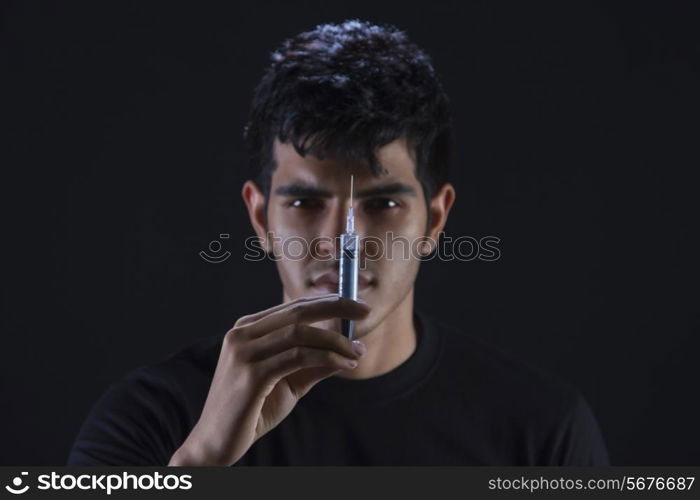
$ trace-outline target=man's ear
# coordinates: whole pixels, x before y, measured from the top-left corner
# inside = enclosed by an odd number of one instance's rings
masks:
[[[260,238],[264,248],[267,248],[268,243],[266,236],[266,216],[265,212],[266,206],[266,202],[265,197],[258,185],[253,181],[249,180],[244,183],[242,190],[242,196],[248,211],[251,224],[257,235]]]
[[[445,225],[451,208],[455,200],[456,194],[454,187],[449,183],[445,183],[433,196],[431,200],[429,209],[431,216],[430,225],[427,232],[427,236],[431,239],[426,242],[425,247],[424,255],[430,254],[434,249],[431,240],[437,242],[440,234],[443,230]]]

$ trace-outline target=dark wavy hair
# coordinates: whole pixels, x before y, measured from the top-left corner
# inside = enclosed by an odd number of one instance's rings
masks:
[[[291,142],[297,153],[304,157],[308,152],[322,159],[325,155],[339,155],[354,160],[366,161],[373,175],[378,176],[384,171],[375,156],[375,149],[404,136],[415,160],[416,176],[422,185],[427,201],[446,182],[451,157],[452,141],[448,99],[441,86],[428,55],[408,39],[405,33],[390,25],[379,26],[358,20],[348,20],[339,24],[324,24],[287,40],[270,55],[272,61],[255,90],[248,122],[244,130],[244,138],[249,152],[254,179],[268,199],[272,174],[274,170],[273,143],[275,138],[284,143]]]

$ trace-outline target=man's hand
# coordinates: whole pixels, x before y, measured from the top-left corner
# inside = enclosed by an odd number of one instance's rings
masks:
[[[232,465],[244,455],[254,442],[276,426],[289,414],[296,404],[316,383],[340,371],[354,368],[366,348],[358,341],[352,342],[338,332],[311,327],[309,323],[335,318],[357,320],[365,317],[370,309],[366,303],[340,298],[336,293],[322,296],[297,299],[239,319],[231,330],[226,333],[208,395],[200,418],[185,441],[171,458],[169,465]]]

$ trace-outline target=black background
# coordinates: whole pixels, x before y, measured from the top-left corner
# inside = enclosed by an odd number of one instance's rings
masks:
[[[683,3],[461,2],[229,2],[214,5],[135,2],[3,2],[1,20],[3,263],[0,429],[0,464],[61,464],[89,408],[110,383],[134,367],[159,359],[197,339],[226,331],[239,316],[279,303],[281,291],[274,265],[243,261],[243,239],[253,234],[239,192],[247,171],[241,135],[253,88],[267,64],[269,53],[284,39],[318,24],[352,17],[395,24],[430,53],[452,102],[457,145],[452,179],[458,194],[446,234],[501,237],[501,259],[495,262],[428,262],[417,281],[417,305],[577,385],[587,398],[599,420],[615,464],[700,464],[700,409],[697,396],[699,342],[697,192],[700,49],[697,14]],[[232,234],[224,244],[233,256],[221,264],[208,264],[197,255],[222,233]]]

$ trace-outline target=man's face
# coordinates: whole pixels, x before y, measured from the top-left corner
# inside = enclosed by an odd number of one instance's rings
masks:
[[[273,145],[277,166],[272,176],[267,215],[267,231],[275,237],[268,245],[273,249],[286,300],[307,296],[337,293],[339,237],[345,230],[346,213],[350,203],[350,175],[354,175],[354,197],[355,231],[360,237],[360,268],[358,296],[371,305],[372,310],[366,319],[356,322],[355,337],[360,338],[373,329],[412,291],[420,261],[417,255],[417,242],[426,234],[427,210],[422,187],[415,174],[413,160],[404,140],[399,139],[377,150],[377,158],[387,172],[375,178],[365,164],[351,164],[341,158],[325,158],[321,160],[312,155],[299,156],[291,144],[276,141]],[[313,324],[318,327],[340,331],[340,320],[330,320]]]

